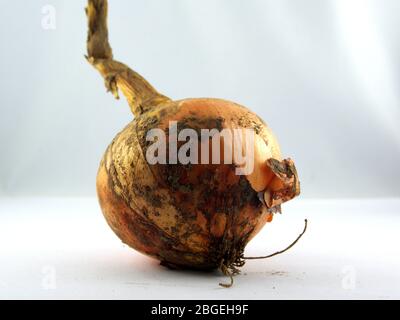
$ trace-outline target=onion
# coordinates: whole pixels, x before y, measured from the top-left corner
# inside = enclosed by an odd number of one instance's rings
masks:
[[[228,275],[236,274],[244,263],[244,250],[247,244],[267,222],[271,222],[274,214],[281,211],[281,204],[298,195],[300,191],[299,180],[292,159],[282,159],[278,143],[272,132],[259,117],[246,108],[235,103],[219,99],[189,99],[174,101],[159,93],[142,77],[125,65],[114,60],[108,40],[107,21],[107,1],[89,0],[86,11],[89,23],[87,60],[103,75],[107,89],[119,98],[118,89],[124,93],[135,117],[114,139],[106,151],[100,165],[97,178],[97,192],[102,211],[109,225],[123,242],[140,252],[160,260],[162,265],[172,268],[191,268],[205,270],[218,268]],[[183,143],[172,139],[171,123],[175,123],[179,129],[190,128],[194,133],[205,129],[230,130],[250,130],[255,133],[251,146],[254,154],[252,170],[238,176],[237,169],[242,165],[237,162],[228,163],[224,160],[234,151],[224,138],[219,137],[221,156],[220,163],[212,163],[213,149],[209,154],[208,163],[149,163],[147,156],[152,145],[147,134],[157,129],[167,137],[165,155],[170,161],[171,147],[181,148]],[[208,148],[200,148],[211,139],[201,139],[196,149],[198,153],[198,161]],[[250,145],[243,143],[238,149],[243,152]],[[161,148],[156,155],[163,156]]]

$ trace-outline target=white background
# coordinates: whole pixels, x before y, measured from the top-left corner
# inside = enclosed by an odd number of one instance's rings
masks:
[[[293,158],[301,175],[303,197],[374,197],[399,196],[400,164],[400,63],[400,2],[396,0],[342,0],[330,1],[308,0],[293,1],[273,0],[145,0],[127,1],[110,1],[110,39],[116,58],[126,63],[146,77],[159,90],[174,99],[193,97],[216,97],[228,99],[245,105],[260,115],[275,132],[280,142],[284,156]],[[0,194],[9,195],[94,196],[93,187],[98,163],[108,143],[133,118],[124,99],[118,102],[105,92],[102,78],[85,62],[86,22],[84,11],[85,1],[50,1],[0,0],[0,36],[2,49],[0,53],[0,104],[1,108],[0,127],[1,162],[0,171]],[[51,3],[56,10],[56,30],[43,30],[42,7]]]
[[[190,97],[215,97],[228,99],[245,105],[260,115],[271,127],[279,139],[284,156],[295,159],[302,185],[302,196],[286,207],[285,214],[264,230],[249,248],[254,254],[281,248],[296,235],[304,217],[313,217],[315,221],[307,239],[286,257],[278,258],[270,268],[267,262],[251,262],[247,276],[240,279],[232,297],[257,298],[342,297],[399,298],[399,202],[394,199],[400,197],[400,90],[400,2],[396,0],[339,0],[329,1],[307,0],[146,0],[124,1],[110,1],[110,40],[116,58],[126,63],[144,76],[163,93],[175,99]],[[201,289],[196,297],[230,297],[216,292],[218,276],[207,278],[201,275],[170,273],[121,245],[105,224],[95,200],[95,177],[99,161],[108,143],[132,118],[126,102],[106,94],[102,79],[85,61],[86,19],[84,12],[85,1],[0,0],[0,147],[0,297],[48,297],[190,298],[185,283],[198,283]],[[57,268],[57,290],[45,291],[41,285],[46,264]],[[349,265],[358,273],[358,285],[350,291],[343,288],[343,268]],[[48,4],[56,11],[56,29],[42,28]],[[176,281],[175,296],[158,288],[170,287],[170,281]],[[241,296],[240,286],[247,288],[253,294]]]

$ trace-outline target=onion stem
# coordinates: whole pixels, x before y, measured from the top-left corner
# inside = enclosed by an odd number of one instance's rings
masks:
[[[86,11],[88,22],[87,61],[97,69],[104,78],[107,90],[113,94],[117,100],[119,97],[118,88],[122,91],[127,100],[133,114],[138,116],[161,103],[170,101],[170,99],[156,91],[144,78],[124,64],[113,59],[112,49],[109,43],[108,36],[107,18],[108,12],[108,4],[107,0],[88,0],[88,4]]]

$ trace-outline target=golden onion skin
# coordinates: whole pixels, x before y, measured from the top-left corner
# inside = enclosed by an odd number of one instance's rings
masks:
[[[257,116],[245,108],[234,103],[216,99],[188,99],[159,106],[150,112],[136,118],[116,137],[108,148],[101,163],[97,179],[97,191],[103,213],[110,226],[123,242],[137,250],[158,259],[166,265],[206,269],[215,268],[234,251],[243,250],[248,241],[272,218],[272,212],[260,201],[258,192],[254,190],[246,177],[235,174],[235,166],[224,164],[216,165],[148,164],[145,157],[147,145],[146,134],[150,129],[159,128],[168,134],[168,121],[177,121],[183,128],[202,129],[242,127],[246,125],[262,138],[274,158],[280,159],[280,151],[275,139],[271,132]]]

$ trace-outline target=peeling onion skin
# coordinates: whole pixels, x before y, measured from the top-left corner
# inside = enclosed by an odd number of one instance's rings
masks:
[[[108,41],[107,20],[107,0],[88,0],[87,12],[89,24],[87,60],[104,78],[107,89],[117,97],[120,89],[125,96],[135,117],[114,139],[105,152],[97,176],[97,193],[103,214],[111,228],[124,243],[142,253],[160,260],[163,265],[173,268],[192,268],[205,270],[219,268],[225,273],[230,269],[237,272],[236,266],[242,265],[243,252],[247,244],[262,228],[267,222],[271,222],[274,214],[281,211],[280,205],[298,195],[300,191],[299,181],[293,161],[289,159],[282,160],[280,149],[276,138],[264,122],[255,114],[243,106],[226,100],[205,98],[174,101],[158,92],[142,77],[125,65],[114,60]],[[150,143],[146,139],[147,131],[157,128],[162,129],[168,137],[169,121],[178,121],[178,128],[204,129],[245,128],[255,130],[255,166],[253,172],[246,176],[236,175],[234,164],[161,164],[149,165],[145,156]]]

